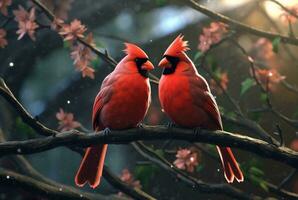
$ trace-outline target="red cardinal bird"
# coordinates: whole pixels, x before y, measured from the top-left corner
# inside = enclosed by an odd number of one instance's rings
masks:
[[[175,123],[181,126],[191,128],[198,127],[213,130],[223,130],[223,128],[220,113],[218,107],[214,98],[210,91],[208,84],[204,78],[198,73],[193,63],[186,54],[185,51],[189,50],[187,43],[187,41],[183,41],[183,36],[179,35],[172,43],[165,52],[162,59],[159,64],[160,67],[164,68],[162,76],[159,85],[159,98],[164,111],[171,119]],[[242,182],[244,178],[231,150],[229,147],[217,147],[222,163],[225,177],[228,183],[232,183],[235,178],[238,182]]]
[[[113,72],[106,77],[103,82],[100,90],[94,101],[92,119],[93,126],[94,130],[99,131],[106,128],[113,129],[124,129],[136,127],[143,119],[147,111],[150,104],[150,97],[151,91],[148,76],[148,71],[154,68],[145,52],[134,44],[125,43],[126,47],[125,51],[127,55],[122,59]],[[106,152],[107,152],[107,144],[88,147],[75,177],[75,184],[81,187],[87,182],[89,183],[90,187],[94,188],[99,185],[102,174]]]

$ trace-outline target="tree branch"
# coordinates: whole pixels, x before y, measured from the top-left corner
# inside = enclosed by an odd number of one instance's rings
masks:
[[[137,188],[132,188],[123,183],[117,176],[113,175],[109,169],[105,166],[103,171],[103,175],[106,180],[112,185],[116,188],[123,192],[123,193],[127,194],[132,197],[139,200],[155,200],[157,199],[153,197],[141,190]]]
[[[237,21],[226,16],[212,11],[196,2],[195,0],[187,0],[186,3],[191,7],[196,10],[204,14],[213,19],[227,24],[231,26],[230,27],[236,31],[247,33],[249,33],[260,37],[264,37],[268,39],[272,40],[276,38],[280,38],[281,42],[294,45],[298,45],[298,39],[291,37],[285,36],[280,34],[269,32],[268,32],[254,28],[250,26]]]
[[[280,188],[280,187],[266,181],[266,185],[269,191],[280,196],[288,199],[289,200],[297,200],[298,198],[298,194],[291,192],[288,191]],[[208,149],[202,145],[198,144],[194,144],[195,147],[199,149],[199,150],[203,152],[210,158],[217,162],[221,162],[219,157],[215,155],[210,153],[209,149]],[[251,182],[253,182],[249,176],[247,176],[246,179]],[[296,170],[295,168],[293,171]]]
[[[0,95],[4,97],[13,107],[20,116],[25,123],[26,123],[34,129],[34,130],[43,135],[49,136],[50,135],[55,135],[59,133],[58,131],[55,131],[46,127],[35,118],[30,115],[25,109],[17,100],[13,94],[7,86],[2,78],[0,76]]]
[[[11,154],[31,154],[51,149],[60,146],[68,146],[75,145],[83,147],[98,143],[126,143],[139,140],[173,139],[216,144],[223,146],[227,146],[234,147],[253,152],[261,156],[277,160],[278,161],[283,162],[296,168],[298,168],[298,153],[284,147],[277,147],[277,146],[258,139],[222,131],[213,131],[203,130],[197,133],[190,129],[169,128],[161,126],[147,126],[143,128],[137,128],[119,131],[113,131],[108,135],[102,134],[105,132],[93,133],[88,135],[74,130],[75,131],[66,132],[57,134],[57,131],[48,128],[38,122],[40,125],[36,126],[37,121],[33,119],[27,111],[23,108],[10,91],[5,90],[4,91],[0,84],[0,93],[12,106],[20,115],[24,122],[30,121],[29,125],[40,134],[45,135],[53,135],[44,138],[34,139],[23,141],[17,141],[5,142],[0,144],[0,156]],[[3,86],[7,87],[2,79]]]
[[[238,199],[245,199],[250,200],[257,199],[257,196],[247,194],[238,189],[235,188],[230,185],[226,184],[209,184],[197,179],[178,169],[170,163],[165,159],[156,154],[155,152],[142,143],[140,142],[131,143],[138,153],[139,153],[144,157],[151,161],[160,167],[164,169],[173,175],[181,181],[187,185],[191,186],[192,188],[204,193],[211,193],[222,194]]]
[[[46,136],[54,136],[61,133],[58,133],[60,132],[48,128],[31,116],[27,111],[17,100],[14,96],[13,94],[7,86],[2,78],[0,78],[0,93],[13,107],[20,116],[25,123],[26,123],[31,127],[39,134]],[[154,198],[144,192],[140,190],[136,190],[131,188],[124,183],[117,177],[110,172],[112,171],[106,171],[108,172],[104,172],[104,176],[107,180],[110,183],[115,187],[120,190],[125,190],[122,192],[132,197],[140,199],[151,199],[153,200]],[[81,154],[83,152],[75,151]],[[17,151],[18,151],[22,150],[18,148]]]
[[[103,52],[102,52],[98,49],[95,47],[91,45],[83,39],[81,38],[77,38],[77,41],[89,48],[89,49],[99,57],[103,59],[104,61],[110,65],[112,69],[114,69],[118,63],[117,62],[117,61],[110,56],[106,50]],[[38,0],[30,0],[41,9],[48,18],[51,22],[52,21],[56,18],[54,14],[42,3]],[[158,84],[159,80],[158,78],[151,73],[149,73],[150,81],[153,83]]]
[[[281,3],[279,1],[275,0],[267,0],[270,1],[276,4],[284,10],[284,11],[288,12],[288,13],[296,18],[298,18],[298,15],[296,13],[289,9]]]
[[[86,193],[83,193],[79,194],[72,190],[67,187],[61,187],[48,184],[37,180],[33,178],[22,175],[12,171],[1,168],[0,169],[0,184],[2,187],[7,186],[11,186],[15,188],[19,188],[33,193],[34,194],[38,194],[55,199],[60,199],[67,200],[65,199],[74,200],[109,200],[123,199],[124,198],[116,197],[110,197],[97,195],[93,195],[91,196]]]
[[[87,147],[94,144],[123,144],[140,140],[160,140],[173,139],[194,142],[199,142],[234,147],[252,152],[263,157],[273,159],[284,163],[298,169],[298,153],[285,147],[278,147],[261,140],[224,131],[216,131],[202,130],[198,132],[191,129],[171,128],[163,126],[145,126],[142,128],[136,128],[124,130],[113,130],[107,135],[104,131],[93,133],[87,135],[75,130],[67,132],[61,133],[55,136],[50,136],[43,138],[33,139],[22,141],[11,141],[0,143],[0,156],[15,154],[31,154],[41,152],[61,146],[68,146]]]

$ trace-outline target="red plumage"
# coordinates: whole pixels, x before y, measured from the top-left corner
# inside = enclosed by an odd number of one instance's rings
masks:
[[[188,50],[187,43],[183,40],[183,36],[179,35],[173,42],[166,51],[163,58],[159,64],[159,66],[165,68],[159,84],[159,97],[161,105],[164,111],[173,121],[175,123],[181,126],[191,128],[199,127],[211,130],[223,130],[223,128],[220,113],[218,107],[214,98],[210,91],[208,84],[204,78],[198,73],[193,63],[184,51]],[[229,147],[217,147],[222,163],[225,177],[228,183],[232,183],[235,177],[238,182],[243,182],[243,175],[233,154]]]
[[[92,121],[94,130],[99,131],[107,128],[119,130],[136,127],[143,119],[147,111],[150,104],[150,97],[151,91],[148,77],[146,76],[146,72],[153,69],[153,66],[145,52],[135,45],[133,44],[126,43],[126,56],[122,59],[113,72],[106,77],[103,82],[100,90],[95,99],[93,107]],[[87,148],[86,152],[75,177],[75,184],[82,187],[87,181],[93,189],[99,185],[102,174],[106,152],[107,152],[107,144],[97,145]]]

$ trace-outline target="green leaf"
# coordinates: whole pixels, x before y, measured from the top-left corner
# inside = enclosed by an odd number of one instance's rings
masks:
[[[198,166],[197,164],[196,171],[196,172],[200,172],[204,167],[204,165],[203,164],[199,164]]]
[[[28,125],[24,123],[20,117],[17,117],[16,120],[16,132],[24,134],[28,137],[30,138],[34,138],[36,135],[35,131],[29,126]]]
[[[262,114],[261,112],[253,112],[249,114],[249,116],[253,121],[258,122],[261,120]]]
[[[215,72],[218,67],[217,68],[218,65],[215,59],[212,55],[207,55],[206,60],[207,62],[211,67],[212,72]]]
[[[226,116],[232,119],[236,119],[236,113],[234,112],[228,112],[227,111]]]
[[[166,4],[167,1],[165,0],[155,0],[155,2],[158,6],[162,6]]]
[[[259,184],[261,188],[267,192],[269,191],[267,184],[265,181],[261,181],[263,182],[259,182],[261,183]]]
[[[63,47],[68,49],[69,47],[70,49],[71,43],[69,41],[63,41]]]
[[[251,87],[255,85],[255,82],[252,78],[248,78],[244,80],[241,84],[241,90],[240,94],[241,96],[248,91]]]
[[[99,65],[99,63],[100,63],[98,58],[96,58],[91,61],[91,65],[92,65],[94,69],[98,69]]]
[[[266,93],[262,93],[260,96],[261,103],[262,102],[266,102],[268,95]]]
[[[161,149],[157,149],[156,148],[155,153],[161,157],[164,157],[164,151]]]
[[[275,37],[277,38],[274,38],[272,42],[273,50],[276,54],[277,52],[278,54],[279,46],[281,39],[280,37]]]
[[[294,110],[294,112],[292,116],[292,118],[298,118],[298,108],[297,106]]]
[[[250,171],[250,173],[256,176],[259,176],[260,177],[264,175],[264,172],[260,169],[256,167],[252,166],[254,167],[251,167],[249,171]]]
[[[198,60],[203,54],[203,52],[199,51],[195,54],[193,61],[194,59],[194,62]]]
[[[134,171],[134,175],[137,180],[141,180],[140,181],[143,187],[147,188],[149,185],[151,177],[158,171],[158,168],[154,165],[151,164],[147,165],[140,165],[136,166],[135,170]]]

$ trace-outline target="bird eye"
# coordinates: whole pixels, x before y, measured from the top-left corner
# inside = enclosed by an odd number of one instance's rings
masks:
[[[172,63],[172,64],[177,63],[179,62],[179,58],[177,57],[169,56],[165,55],[167,56],[164,56],[168,61]]]
[[[137,66],[141,66],[142,65],[148,61],[148,58],[136,58],[135,61],[137,65]]]

